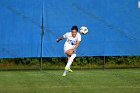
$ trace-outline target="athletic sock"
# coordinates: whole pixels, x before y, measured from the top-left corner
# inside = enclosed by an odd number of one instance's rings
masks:
[[[68,61],[68,62],[65,68],[71,69],[70,68],[70,67],[73,61],[76,56],[76,54],[72,54],[69,60]]]

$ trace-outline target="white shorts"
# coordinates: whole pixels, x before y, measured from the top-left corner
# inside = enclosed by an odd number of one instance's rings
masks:
[[[64,45],[64,53],[68,50],[70,49],[74,49],[75,46],[70,45],[68,46]]]

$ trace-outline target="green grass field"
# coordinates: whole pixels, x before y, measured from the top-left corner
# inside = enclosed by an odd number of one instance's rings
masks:
[[[61,76],[63,72],[62,70],[48,70],[40,72],[41,71],[1,71],[0,74],[0,93],[140,93],[140,69],[110,69],[104,70],[95,69],[91,70],[74,70],[74,72],[73,73],[69,73],[68,76],[64,77]]]

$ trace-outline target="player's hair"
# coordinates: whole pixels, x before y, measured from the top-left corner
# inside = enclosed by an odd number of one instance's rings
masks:
[[[78,33],[78,27],[76,26],[72,26],[71,30],[77,30]]]

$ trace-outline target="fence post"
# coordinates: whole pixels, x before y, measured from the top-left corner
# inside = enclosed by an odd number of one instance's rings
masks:
[[[42,20],[41,31],[42,31],[41,35],[41,39],[40,52],[40,71],[42,71],[42,67],[43,55],[43,43],[44,31],[44,12],[43,14],[44,10],[42,6]]]
[[[104,56],[103,63],[103,70],[105,70],[106,58],[106,56]]]

